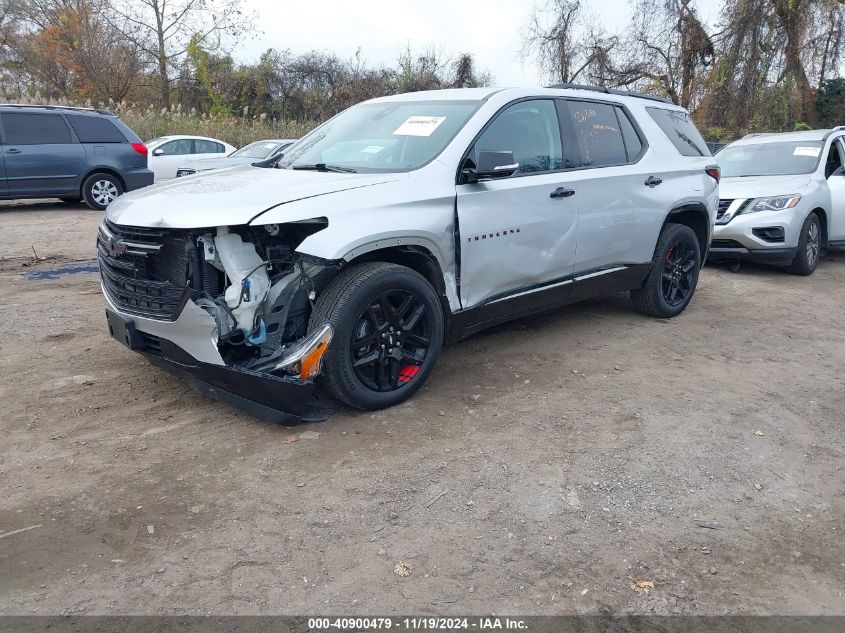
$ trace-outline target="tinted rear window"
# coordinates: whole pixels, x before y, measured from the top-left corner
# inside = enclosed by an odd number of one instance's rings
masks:
[[[620,126],[613,106],[603,103],[580,101],[567,101],[567,106],[572,122],[584,166],[595,167],[624,164],[628,161],[626,151]]]
[[[647,108],[650,115],[677,149],[682,156],[711,156],[709,149],[689,116],[687,112],[658,108]]]
[[[59,144],[68,144],[72,142],[70,130],[61,115],[54,114],[18,113],[5,113],[1,114],[6,136],[6,143],[10,145]]]
[[[124,136],[112,122],[105,118],[101,117],[69,114],[67,117],[81,143],[123,143],[127,141]]]

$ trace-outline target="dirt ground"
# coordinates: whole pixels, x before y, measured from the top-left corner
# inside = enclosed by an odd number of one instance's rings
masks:
[[[0,600],[0,614],[474,613],[845,614],[845,388],[845,251],[833,252],[811,278],[799,278],[763,267],[705,268],[692,307],[675,320],[655,320],[635,314],[624,294],[573,306],[552,315],[503,326],[446,349],[428,388],[403,406],[373,414],[341,409],[328,421],[289,429],[256,420],[196,393],[108,338],[97,275],[89,272],[39,280],[31,274],[75,261],[91,263],[100,213],[57,203],[0,205]],[[48,261],[29,266],[33,249]],[[400,561],[411,570],[406,578],[394,572]]]

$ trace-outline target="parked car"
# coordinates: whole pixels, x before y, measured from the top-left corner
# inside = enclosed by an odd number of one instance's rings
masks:
[[[225,157],[219,158],[206,158],[185,163],[179,166],[176,173],[176,178],[194,174],[198,172],[250,164],[279,155],[288,147],[294,143],[295,139],[271,139],[253,142]]]
[[[115,115],[105,110],[52,106],[24,105],[0,105],[0,199],[60,198],[67,201],[83,201],[94,209],[103,210],[122,193],[146,186],[153,182],[153,175],[147,165],[147,149],[138,136]]]
[[[149,166],[154,172],[156,182],[175,178],[178,167],[183,163],[203,158],[218,158],[227,156],[237,149],[233,146],[217,139],[196,136],[174,135],[168,135],[151,140],[147,144],[150,154]]]
[[[710,256],[711,261],[733,262],[748,260],[785,266],[791,273],[808,276],[816,269],[821,255],[829,245],[845,244],[845,125],[836,129],[772,134],[752,134],[727,146],[716,155],[722,171],[721,196]]]
[[[280,160],[185,178],[122,198],[112,206],[99,232],[98,251],[110,333],[118,340],[215,397],[269,419],[316,418],[308,399],[316,376],[334,397],[357,408],[376,409],[400,403],[418,390],[432,373],[442,345],[501,322],[602,294],[630,290],[635,309],[662,319],[680,314],[691,301],[715,222],[719,171],[686,111],[660,99],[609,91],[557,87],[546,89],[461,89],[406,94],[370,100],[344,111],[296,143]]]

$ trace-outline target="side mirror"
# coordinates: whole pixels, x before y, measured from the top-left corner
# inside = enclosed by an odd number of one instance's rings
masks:
[[[513,175],[519,169],[519,163],[517,163],[511,151],[497,151],[481,150],[478,155],[478,163],[476,170],[479,181],[490,180],[499,177],[505,177]]]
[[[153,155],[156,156],[160,156],[164,154],[164,150],[162,148],[158,148],[153,151]]]

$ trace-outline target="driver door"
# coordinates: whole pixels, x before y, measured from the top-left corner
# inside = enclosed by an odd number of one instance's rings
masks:
[[[479,151],[511,152],[519,167],[513,175],[475,183],[457,185],[457,210],[460,233],[460,287],[461,301],[463,309],[520,298],[529,301],[563,302],[569,292],[575,258],[578,200],[573,182],[578,172],[564,172],[564,156],[555,99],[531,99],[516,102],[499,112],[470,148],[467,159],[477,165]]]
[[[829,241],[845,244],[845,166],[845,143],[842,138],[838,138],[831,147],[831,156],[838,150],[838,165],[833,169],[827,180],[831,197],[831,208]]]

